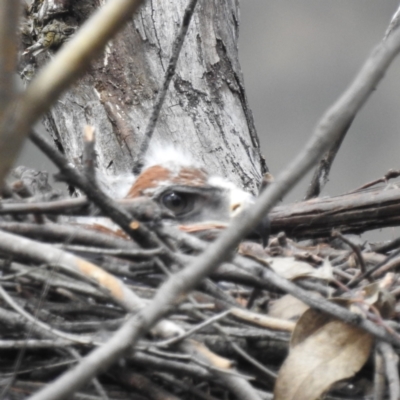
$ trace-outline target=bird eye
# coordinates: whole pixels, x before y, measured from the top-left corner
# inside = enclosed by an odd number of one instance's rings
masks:
[[[176,214],[179,214],[185,212],[189,204],[188,199],[188,197],[183,194],[175,192],[169,192],[162,196],[161,200],[163,205]]]

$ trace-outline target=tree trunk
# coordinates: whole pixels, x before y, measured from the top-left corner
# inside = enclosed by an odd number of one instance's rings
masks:
[[[260,152],[258,139],[244,89],[243,79],[238,57],[239,6],[237,0],[199,1],[181,51],[176,70],[159,117],[152,143],[161,145],[172,144],[191,154],[205,165],[210,172],[227,177],[249,191],[255,192],[262,176],[267,168]],[[157,93],[161,85],[171,52],[171,47],[181,24],[187,1],[179,0],[168,2],[161,0],[145,1],[138,14],[108,45],[105,52],[93,62],[87,74],[57,102],[44,119],[45,125],[58,146],[73,163],[80,165],[82,157],[82,137],[83,127],[88,124],[95,127],[97,162],[100,172],[110,176],[130,172],[142,140]],[[99,4],[87,0],[73,3],[67,14],[61,14],[55,17],[69,25],[81,24]],[[45,62],[49,54],[49,49],[38,64]],[[48,24],[55,19],[47,19]]]

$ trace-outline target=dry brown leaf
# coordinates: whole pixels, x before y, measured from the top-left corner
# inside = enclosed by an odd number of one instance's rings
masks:
[[[322,279],[329,280],[333,279],[332,268],[330,262],[326,259],[320,268],[315,268],[309,264],[301,261],[299,261],[292,257],[276,257],[274,258],[269,258],[265,260],[269,265],[271,269],[281,276],[287,279],[292,280],[303,277],[310,277]]]
[[[273,302],[269,309],[268,315],[272,317],[279,318],[287,320],[294,320],[299,318],[309,307],[304,303],[295,297],[291,295],[285,295]]]
[[[254,312],[244,309],[234,307],[230,309],[230,314],[238,318],[252,323],[256,325],[270,329],[274,329],[279,330],[288,331],[292,332],[295,327],[295,323],[284,319],[268,316]]]
[[[296,260],[294,257],[270,257],[260,245],[253,243],[245,242],[239,246],[239,253],[241,254],[255,259],[261,263],[269,267],[282,277],[291,280],[304,277],[310,277],[327,280],[332,280],[333,276],[332,267],[329,261],[326,259],[321,267],[315,268],[311,265],[305,262]]]
[[[371,335],[362,330],[344,323],[319,311],[311,309],[304,313],[298,322],[293,333],[290,352],[279,372],[274,391],[274,400],[310,400],[317,399],[324,393],[336,382],[352,376],[362,367],[368,358],[373,342]]]
[[[238,248],[238,253],[242,255],[251,257],[257,259],[263,259],[268,256],[268,255],[263,247],[259,244],[254,242],[245,241],[241,243],[240,244]]]
[[[378,309],[382,317],[382,318],[389,319],[393,317],[395,312],[396,299],[393,295],[383,288],[380,287],[380,283],[376,282],[366,286],[362,289],[364,301],[368,304],[373,306]]]

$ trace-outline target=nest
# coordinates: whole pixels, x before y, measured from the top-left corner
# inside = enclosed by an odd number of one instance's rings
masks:
[[[204,279],[193,278],[191,270],[221,232],[207,232],[200,237],[186,233],[170,222],[165,223],[157,206],[148,200],[129,204],[129,211],[111,202],[108,209],[105,196],[98,192],[93,193],[94,203],[85,197],[67,197],[49,186],[46,174],[20,168],[14,172],[14,181],[4,189],[0,212],[0,245],[2,272],[0,291],[1,303],[0,313],[2,358],[0,364],[3,398],[23,399],[39,391],[36,398],[59,398],[42,396],[43,387],[57,392],[69,384],[72,399],[227,399],[236,397],[269,399],[316,398],[327,392],[326,398],[367,398],[385,374],[397,376],[396,354],[391,344],[400,344],[396,316],[396,300],[399,292],[397,268],[399,240],[376,246],[330,228],[340,226],[342,232],[359,232],[367,228],[394,224],[396,201],[400,190],[395,186],[371,184],[345,196],[310,201],[276,208],[271,214],[272,235],[266,248],[257,243],[245,241]],[[77,221],[76,217],[98,214],[118,220],[117,210],[130,217],[123,227],[128,234],[117,235]],[[70,183],[79,187],[79,180],[87,178],[66,164],[60,170]],[[74,389],[72,385],[94,367],[96,376],[82,389]],[[89,198],[94,185],[85,187]]]

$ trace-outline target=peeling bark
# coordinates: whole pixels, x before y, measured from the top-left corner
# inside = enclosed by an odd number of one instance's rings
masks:
[[[189,152],[213,173],[225,176],[250,191],[255,192],[263,174],[268,169],[260,153],[259,142],[245,93],[237,46],[239,21],[239,6],[236,0],[199,1],[179,58],[176,73],[172,81],[158,121],[152,143],[161,145],[174,144]],[[178,31],[187,2],[183,0],[168,2],[161,0],[146,1],[139,12],[120,34],[109,43],[104,53],[92,63],[90,70],[74,87],[70,89],[45,117],[44,123],[57,145],[71,161],[78,165],[82,163],[83,139],[83,129],[86,124],[93,125],[96,130],[96,150],[98,167],[102,173],[112,176],[130,172],[139,148],[157,92],[161,84],[170,55],[172,43]],[[69,13],[56,17],[73,26],[80,25],[99,4],[86,0],[72,3]],[[37,61],[40,66],[48,59],[48,51]]]

